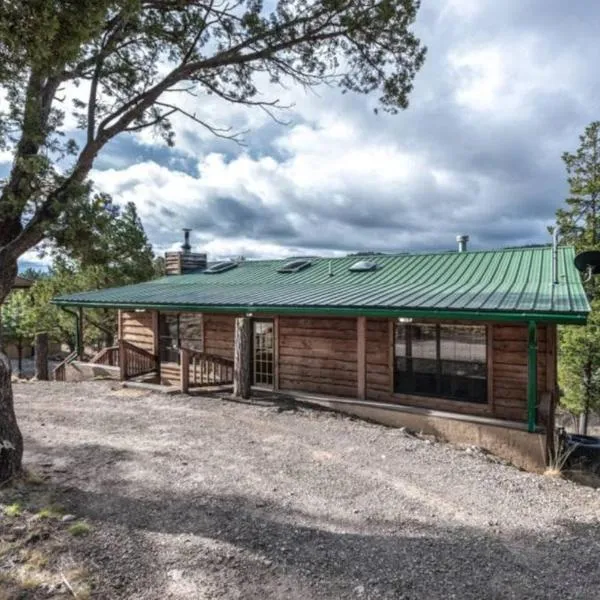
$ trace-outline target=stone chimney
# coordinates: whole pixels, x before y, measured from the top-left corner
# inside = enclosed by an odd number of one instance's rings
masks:
[[[204,253],[194,253],[191,251],[190,238],[190,229],[183,229],[184,235],[184,242],[181,247],[181,251],[169,252],[165,252],[165,269],[166,275],[181,275],[195,272],[206,268],[207,264],[207,255]]]

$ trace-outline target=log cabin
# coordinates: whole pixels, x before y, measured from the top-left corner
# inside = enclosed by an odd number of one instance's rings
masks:
[[[557,399],[557,325],[585,323],[590,309],[570,247],[531,247],[467,252],[464,238],[458,252],[386,254],[337,258],[304,257],[282,260],[247,260],[207,263],[205,254],[192,253],[188,244],[166,256],[167,276],[146,283],[55,298],[59,306],[118,309],[119,345],[101,352],[94,364],[112,366],[123,380],[144,379],[180,392],[232,384],[234,367],[238,366],[250,374],[252,389],[279,393],[374,421],[431,434],[456,443],[477,445],[526,469],[542,470],[554,437],[554,416]],[[235,365],[236,323],[248,325],[251,340],[249,353],[240,353]]]

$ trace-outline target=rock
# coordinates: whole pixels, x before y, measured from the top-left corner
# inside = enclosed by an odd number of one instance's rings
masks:
[[[65,514],[61,519],[62,522],[66,523],[71,522],[76,520],[78,518],[74,515],[70,514]]]
[[[359,585],[354,588],[354,591],[357,596],[364,596],[365,592],[365,586],[361,585]]]

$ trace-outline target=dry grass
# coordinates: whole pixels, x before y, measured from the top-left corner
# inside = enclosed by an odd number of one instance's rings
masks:
[[[64,508],[55,502],[56,496],[55,491],[36,478],[22,476],[8,487],[0,491],[0,502],[5,502],[4,512],[8,518],[0,518],[0,600],[15,600],[19,598],[70,597],[85,600],[91,598],[93,576],[78,562],[75,542],[71,536],[85,535],[92,530],[86,522],[76,522],[69,527],[59,519],[64,513]],[[31,507],[41,507],[37,512]]]
[[[6,516],[14,518],[19,517],[22,513],[23,508],[20,502],[16,502],[9,505],[4,508],[4,513]]]
[[[43,508],[36,513],[40,519],[58,519],[62,517],[65,513],[64,508],[56,503],[51,505]]]
[[[69,533],[73,536],[77,537],[86,535],[90,533],[92,529],[90,525],[82,521],[80,521],[71,525],[68,529]]]

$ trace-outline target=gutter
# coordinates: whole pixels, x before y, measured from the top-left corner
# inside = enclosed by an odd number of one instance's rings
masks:
[[[302,307],[254,305],[243,306],[171,304],[165,303],[121,303],[74,301],[57,299],[50,302],[59,306],[76,306],[94,308],[109,308],[125,310],[155,310],[160,311],[249,314],[270,314],[306,316],[370,317],[391,318],[403,317],[505,322],[528,322],[534,319],[539,323],[586,324],[588,312],[559,313],[480,310],[404,309],[383,308],[315,306]]]
[[[81,358],[82,354],[82,341],[81,337],[82,327],[82,323],[81,312],[82,308],[80,307],[80,312],[78,313],[68,308],[64,305],[58,305],[64,312],[74,317],[76,326],[75,335],[75,344],[78,358]],[[72,305],[74,306],[78,306],[80,305]]]

